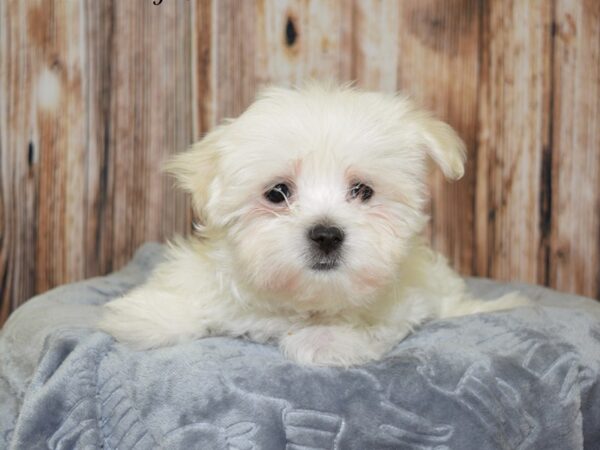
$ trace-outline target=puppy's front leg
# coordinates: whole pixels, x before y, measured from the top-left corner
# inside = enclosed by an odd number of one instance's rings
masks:
[[[180,293],[170,292],[151,283],[139,287],[124,296],[105,305],[98,326],[113,336],[119,341],[139,350],[165,346],[205,336],[209,333],[209,323],[200,316],[201,309],[190,299],[182,297]]]
[[[302,364],[308,364],[330,366],[348,366],[362,364],[369,361],[378,359],[396,343],[404,338],[410,331],[409,326],[392,329],[379,327],[375,328],[355,327],[348,325],[314,325],[290,331],[280,340],[280,347],[285,356]]]

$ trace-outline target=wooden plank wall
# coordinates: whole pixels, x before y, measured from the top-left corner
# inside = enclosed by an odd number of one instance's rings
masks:
[[[281,0],[100,0],[0,0],[0,323],[23,300],[57,285],[108,272],[122,266],[142,242],[189,232],[191,215],[188,199],[172,190],[172,182],[160,174],[160,164],[168,155],[183,149],[224,117],[237,116],[251,101],[258,87],[268,83],[291,85],[308,77],[349,81],[368,89],[406,92],[454,126],[469,146],[467,174],[459,183],[447,184],[439,174],[432,174],[431,241],[463,273],[543,284],[600,299],[600,2],[593,0]]]

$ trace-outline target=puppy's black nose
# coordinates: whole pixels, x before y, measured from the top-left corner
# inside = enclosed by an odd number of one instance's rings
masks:
[[[344,233],[340,228],[333,226],[317,225],[309,230],[308,236],[312,241],[316,243],[318,247],[323,253],[328,254],[338,249],[341,245],[344,239]]]

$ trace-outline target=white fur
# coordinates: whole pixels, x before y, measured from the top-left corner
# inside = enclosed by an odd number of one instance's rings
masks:
[[[419,236],[428,218],[423,211],[427,201],[427,158],[434,160],[449,178],[460,178],[464,171],[465,145],[448,125],[415,108],[406,98],[314,84],[295,90],[268,88],[242,116],[221,126],[169,163],[168,169],[176,175],[182,188],[192,194],[194,206],[202,221],[201,236],[172,244],[167,260],[157,268],[147,283],[106,306],[100,326],[123,342],[142,350],[211,335],[245,336],[256,341],[276,340],[286,356],[301,363],[346,366],[377,359],[425,320],[509,308],[527,302],[514,294],[488,303],[470,299],[461,278],[449,268],[444,258],[430,250]],[[315,271],[309,262],[312,254],[306,230],[323,220],[338,225],[345,233],[339,267],[328,271]],[[264,198],[265,191],[283,181],[294,189],[286,203],[273,205]],[[348,188],[356,179],[372,187],[375,195],[367,201],[348,198]]]

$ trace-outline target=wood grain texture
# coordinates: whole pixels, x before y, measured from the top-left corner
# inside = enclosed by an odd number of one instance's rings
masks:
[[[198,140],[202,135],[215,126],[216,116],[216,97],[215,93],[216,79],[216,65],[214,61],[215,45],[214,29],[215,31],[214,17],[215,9],[213,0],[198,0],[191,3],[192,10],[191,14],[192,50],[192,93],[191,97],[193,120],[193,141]]]
[[[142,2],[21,2],[1,1],[2,97],[0,124],[2,136],[2,195],[0,269],[2,284],[2,321],[11,309],[32,295],[57,285],[108,272],[125,264],[140,244],[148,240],[162,240],[176,233],[185,233],[190,227],[189,200],[172,189],[173,182],[160,173],[160,164],[169,155],[189,145],[195,138],[193,129],[191,51],[192,38],[189,2],[170,3],[160,9],[143,7]]]
[[[465,176],[459,182],[449,183],[438,170],[433,171],[431,181],[432,191],[430,235],[434,248],[446,255],[459,271],[466,274],[472,273],[474,262],[474,204],[478,90],[478,58],[480,50],[480,6],[477,0],[457,0],[446,2],[435,0],[400,2],[399,44],[397,66],[398,86],[400,90],[410,95],[419,105],[432,111],[440,118],[451,124],[458,132],[467,145],[467,164]]]
[[[347,67],[343,67],[341,75],[345,80],[355,80],[357,86],[364,89],[381,90],[388,92],[395,92],[398,88],[397,72],[398,60],[402,53],[399,49],[399,34],[401,2],[386,1],[380,2],[375,2],[368,0],[356,0],[352,2],[344,2],[345,8],[344,14],[346,26],[343,30],[343,41],[350,45],[346,49],[346,58],[342,61],[350,61]]]
[[[432,171],[431,241],[461,273],[541,283],[563,290],[600,298],[600,2],[593,0],[502,1],[488,0],[165,0],[157,7],[149,0],[118,1],[0,0],[0,323],[21,302],[56,285],[109,272],[123,266],[142,242],[189,232],[192,217],[188,199],[172,190],[172,181],[159,171],[164,158],[184,149],[225,117],[235,117],[249,105],[260,87],[268,84],[293,85],[310,78],[356,83],[359,87],[390,92],[401,90],[454,126],[468,145],[469,159],[465,178],[449,185],[438,171]]]
[[[16,20],[7,20],[11,17],[26,17],[26,9],[23,2],[10,2],[2,1],[0,5],[0,181],[0,284],[1,294],[0,323],[7,317],[11,310],[36,292],[36,254],[39,170],[36,163],[38,159],[30,122],[32,117],[35,97],[31,67],[37,58],[34,54],[20,51],[28,46],[27,28]]]
[[[216,109],[215,113],[216,123],[220,122],[223,118],[236,117],[250,104],[254,96],[256,88],[255,77],[255,36],[256,10],[254,2],[241,2],[237,0],[215,1],[214,6],[215,15],[214,19],[215,27],[213,31],[213,38],[215,42],[215,53],[213,57],[216,65],[215,70],[216,82],[214,86]]]
[[[551,214],[551,252],[549,256],[549,284],[558,289],[588,296],[600,298],[600,2],[592,0],[576,2],[558,0],[556,7],[556,24],[554,40],[554,85],[551,174],[548,178],[552,189]]]
[[[339,80],[341,51],[342,1],[288,0],[276,2],[260,0],[257,4],[256,68],[256,79],[258,85],[276,84],[289,86],[298,84],[309,78],[320,79]]]
[[[128,43],[125,47],[115,52],[111,63],[111,97],[109,118],[109,152],[112,157],[110,168],[112,215],[112,262],[117,267],[122,266],[138,246],[146,240],[159,240],[176,232],[183,232],[188,228],[190,218],[186,200],[172,188],[173,180],[160,174],[161,165],[169,155],[186,147],[194,140],[190,99],[192,95],[191,84],[191,14],[189,2],[169,2],[159,7],[143,7],[137,2],[115,2],[113,38],[116,46],[120,43]]]
[[[481,59],[477,164],[476,243],[477,273],[499,279],[542,283],[546,282],[545,251],[545,225],[541,206],[545,195],[542,178],[544,152],[548,151],[550,124],[552,3],[544,1],[527,2],[515,1],[484,2],[482,30],[482,55]]]
[[[80,3],[73,2],[39,3],[31,2],[26,14],[28,26],[27,34],[28,44],[36,55],[30,68],[35,96],[30,126],[32,141],[37,157],[39,178],[38,183],[36,256],[36,290],[44,291],[56,285],[83,278],[85,274],[84,216],[85,204],[86,153],[85,116],[84,56],[80,45],[84,38],[79,19],[82,12]]]

